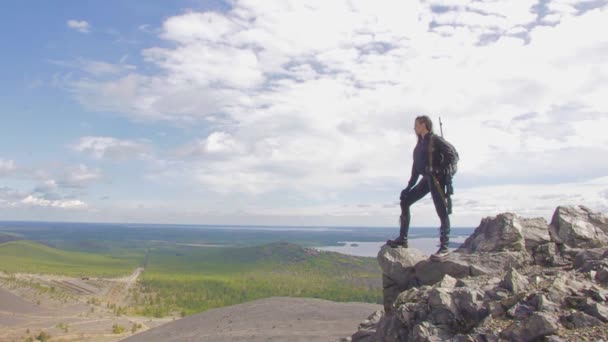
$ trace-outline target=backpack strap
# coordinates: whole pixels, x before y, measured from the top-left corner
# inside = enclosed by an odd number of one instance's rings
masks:
[[[429,139],[428,152],[428,169],[431,174],[433,173],[433,154],[434,144],[434,140],[433,138],[434,134],[430,133]]]
[[[451,198],[447,196],[433,172],[434,171],[433,166],[433,155],[434,143],[433,145],[434,140],[433,138],[434,134],[431,134],[429,138],[430,139],[428,149],[428,160],[429,166],[428,164],[431,179],[437,190],[441,198],[443,203],[446,207],[448,211],[448,214],[451,214]]]

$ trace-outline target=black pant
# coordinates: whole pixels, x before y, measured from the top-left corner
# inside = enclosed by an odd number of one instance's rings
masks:
[[[437,180],[441,189],[441,193],[431,176],[424,176],[420,182],[410,190],[405,189],[401,192],[400,203],[402,213],[401,226],[402,224],[401,230],[405,230],[406,237],[409,229],[410,219],[410,206],[422,198],[430,192],[435,206],[436,211],[441,221],[440,233],[440,239],[442,243],[447,243],[449,238],[450,223],[446,205],[444,198],[445,181],[444,177],[438,177]]]

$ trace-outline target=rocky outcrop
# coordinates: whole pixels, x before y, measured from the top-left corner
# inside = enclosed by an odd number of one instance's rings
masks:
[[[352,341],[515,341],[608,340],[608,228],[606,217],[581,206],[557,208],[550,225],[542,218],[526,219],[509,212],[483,219],[479,226],[460,248],[442,258],[436,259],[424,257],[413,249],[383,247],[378,254],[378,260],[383,272],[384,298],[384,311],[376,312],[359,327],[359,331],[352,336]]]
[[[592,248],[608,246],[608,218],[601,214],[593,212],[588,208],[584,206],[561,206],[556,209],[549,227],[549,232],[553,241],[559,244],[563,244],[572,248]]]
[[[383,284],[384,306],[386,311],[389,312],[394,301],[400,292],[417,285],[415,278],[415,273],[414,266],[425,258],[424,254],[416,249],[392,248],[385,246],[382,251],[378,256],[378,261],[383,273]]]

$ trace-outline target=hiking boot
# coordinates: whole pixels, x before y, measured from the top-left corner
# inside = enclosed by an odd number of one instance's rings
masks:
[[[440,249],[439,247],[438,251],[434,254],[439,256],[441,255],[445,255],[449,253],[449,250],[447,244],[441,244]]]
[[[399,237],[393,240],[388,240],[386,244],[394,248],[399,247],[408,248],[408,241],[407,237],[409,228],[409,221],[406,216],[405,218],[402,214],[399,218],[400,232]]]
[[[388,240],[386,244],[393,248],[401,247],[404,248],[408,248],[408,242],[407,238],[401,237],[401,236],[393,240]]]

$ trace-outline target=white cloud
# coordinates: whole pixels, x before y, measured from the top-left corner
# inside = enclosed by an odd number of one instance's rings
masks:
[[[25,192],[7,187],[2,187],[0,190],[0,208],[20,208],[43,207],[61,209],[82,209],[87,207],[86,203],[80,200],[63,198],[49,199],[44,197],[40,197],[40,194],[36,190],[32,193]]]
[[[80,138],[79,141],[71,146],[73,150],[87,154],[97,159],[122,160],[127,160],[135,158],[144,158],[150,149],[148,143],[140,141],[127,140],[101,136],[86,136]]]
[[[78,32],[85,33],[89,33],[90,31],[91,26],[90,25],[87,21],[83,20],[68,20],[66,25],[70,28],[77,30]]]
[[[405,184],[409,175],[412,148],[415,142],[412,131],[413,118],[422,113],[444,118],[446,137],[458,147],[461,157],[460,176],[466,196],[475,196],[475,179],[484,180],[484,187],[544,183],[562,184],[575,181],[567,175],[578,174],[580,182],[602,174],[608,165],[595,155],[605,153],[608,110],[605,94],[608,87],[607,45],[608,9],[598,8],[583,13],[567,2],[549,4],[543,18],[552,22],[551,27],[538,24],[537,1],[522,1],[515,4],[490,1],[435,1],[422,3],[397,1],[379,6],[371,2],[321,1],[235,1],[230,12],[190,12],[168,18],[162,25],[160,37],[168,43],[141,51],[146,63],[160,72],[141,74],[134,69],[113,78],[81,78],[69,83],[74,94],[89,109],[120,112],[138,121],[168,121],[180,126],[192,123],[207,125],[208,135],[178,150],[178,156],[196,159],[171,164],[173,168],[149,176],[160,181],[186,179],[196,182],[206,190],[224,194],[261,194],[289,189],[307,208],[318,209],[315,203],[344,200],[355,195],[361,204],[369,193],[381,192],[388,197],[396,184]],[[97,139],[79,142],[78,148],[101,159],[112,145],[129,150],[129,146]]]
[[[47,207],[65,209],[83,208],[87,207],[85,203],[79,200],[49,200],[41,198],[36,197],[32,195],[29,195],[21,201],[21,204],[28,206],[43,207]]]

